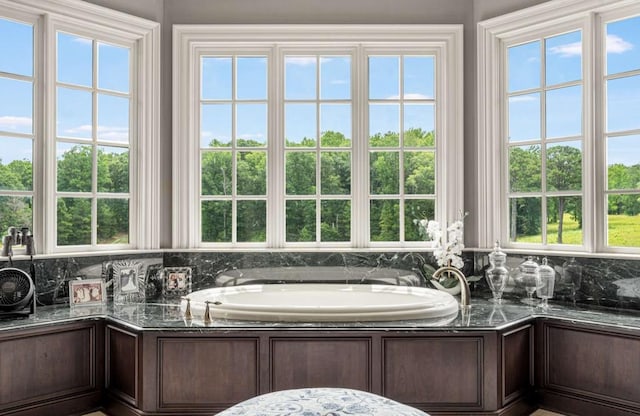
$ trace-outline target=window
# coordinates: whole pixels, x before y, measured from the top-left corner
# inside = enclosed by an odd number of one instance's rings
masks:
[[[423,245],[414,219],[430,218],[445,222],[462,209],[462,172],[458,164],[442,162],[461,150],[461,32],[459,26],[386,26],[382,27],[316,26],[295,27],[279,26],[184,26],[175,26],[174,74],[177,100],[174,105],[174,215],[174,247],[399,247]],[[452,193],[444,192],[446,184],[456,189]]]
[[[635,108],[640,108],[640,56],[635,48],[640,47],[640,7],[624,7],[620,1],[607,1],[605,5],[590,1],[557,0],[546,4],[480,23],[479,133],[481,143],[488,143],[481,149],[479,161],[482,171],[478,185],[485,189],[489,198],[479,203],[480,214],[486,214],[488,224],[480,236],[482,245],[489,247],[492,241],[500,239],[505,247],[533,249],[550,248],[571,251],[636,252],[640,245],[640,209],[636,209],[640,178],[634,173],[640,165],[640,126]]]
[[[34,65],[34,22],[6,17],[0,17],[0,56],[13,59],[0,59],[0,132],[0,146],[2,153],[0,160],[0,229],[3,235],[10,226],[33,228],[33,167],[34,143],[36,135],[34,119],[34,95],[36,80]]]
[[[60,251],[157,247],[157,187],[156,148],[158,113],[158,79],[159,24],[91,5],[78,6],[78,2],[33,2],[26,0],[8,2],[0,0],[0,54],[13,58],[0,60],[0,88],[7,93],[0,98],[0,143],[6,151],[0,163],[0,211],[8,213],[1,216],[0,227],[5,231],[9,226],[28,227],[33,230],[39,254]]]

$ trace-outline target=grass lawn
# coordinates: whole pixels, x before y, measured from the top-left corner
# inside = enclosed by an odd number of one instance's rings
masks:
[[[636,216],[618,215],[608,215],[608,245],[612,246],[627,247],[640,247],[640,215]],[[578,222],[573,220],[569,214],[565,214],[563,226],[563,244],[582,245],[582,231],[579,227]],[[547,225],[547,233],[549,243],[557,243],[557,237],[558,223],[551,223]],[[541,235],[522,236],[516,242],[527,243],[541,243]]]

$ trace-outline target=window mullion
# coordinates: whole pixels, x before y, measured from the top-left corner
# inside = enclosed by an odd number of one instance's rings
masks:
[[[358,47],[355,52],[352,67],[352,95],[353,99],[352,118],[353,137],[352,142],[352,178],[359,178],[359,180],[352,180],[352,247],[369,247],[368,227],[369,221],[369,179],[368,156],[368,92],[367,54],[363,47]]]
[[[267,173],[267,246],[277,248],[283,247],[285,243],[286,210],[285,205],[285,188],[284,129],[283,125],[284,115],[284,103],[283,84],[284,74],[283,55],[279,46],[274,46],[268,56],[268,116],[268,120]]]

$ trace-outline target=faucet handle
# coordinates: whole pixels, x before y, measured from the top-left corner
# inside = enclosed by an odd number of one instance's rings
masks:
[[[186,301],[187,302],[184,314],[185,319],[190,320],[192,319],[191,307],[190,302],[190,298],[188,297],[182,297],[181,299]]]

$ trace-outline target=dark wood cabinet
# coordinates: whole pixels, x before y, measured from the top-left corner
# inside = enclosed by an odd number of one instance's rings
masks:
[[[536,377],[542,406],[563,412],[585,416],[604,416],[640,415],[640,338],[637,333],[629,330],[552,320],[542,320],[537,323],[537,358]]]
[[[101,321],[92,321],[58,325],[50,327],[16,331],[8,331],[0,334],[0,415],[25,416],[45,415],[46,416],[71,414],[100,406],[104,384],[104,328]]]
[[[434,416],[456,414],[491,415],[512,415],[525,414],[534,408],[522,400],[530,390],[531,346],[529,342],[531,325],[525,325],[522,330],[505,333],[485,331],[382,330],[378,331],[328,330],[299,331],[288,330],[202,331],[145,331],[135,335],[109,325],[107,354],[117,352],[128,364],[116,363],[118,357],[107,357],[107,373],[113,375],[107,384],[107,409],[118,415],[198,415],[215,413],[256,395],[278,390],[312,387],[346,387],[380,394],[427,411]],[[522,369],[527,372],[523,378],[513,373]],[[501,390],[503,385],[507,386],[506,394]],[[121,374],[128,368],[130,375]],[[137,365],[133,357],[140,357]]]

